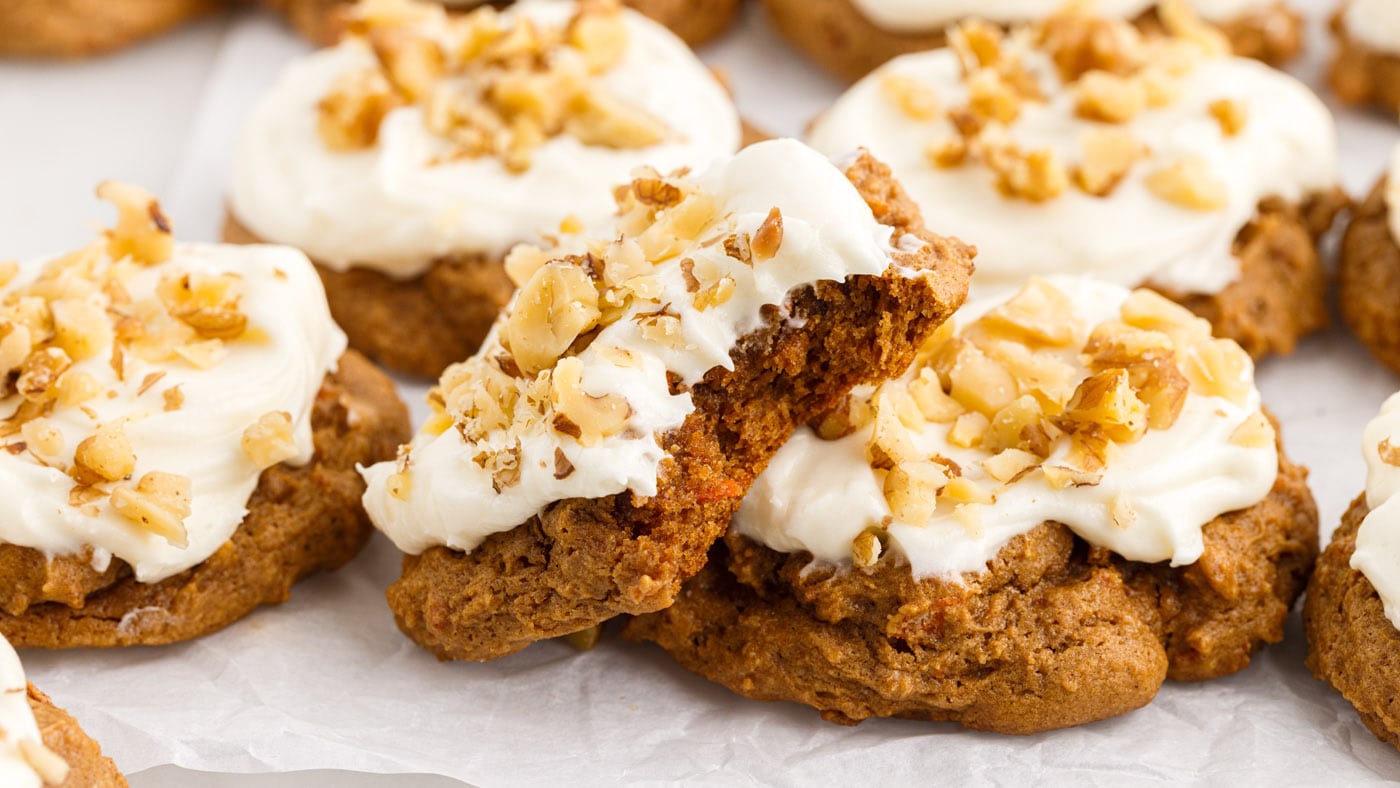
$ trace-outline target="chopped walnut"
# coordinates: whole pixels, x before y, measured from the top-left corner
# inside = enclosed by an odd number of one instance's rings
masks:
[[[632,413],[630,405],[625,398],[615,394],[594,397],[582,389],[583,364],[575,356],[559,360],[554,370],[551,397],[554,413],[568,422],[564,429],[557,420],[556,429],[572,435],[584,446],[594,446],[604,439],[622,431]]]
[[[189,326],[202,339],[235,340],[247,331],[247,317],[239,309],[241,278],[234,274],[187,273],[182,275],[163,278],[156,291],[171,316]]]
[[[1149,154],[1148,148],[1133,134],[1121,129],[1090,129],[1081,136],[1082,162],[1074,169],[1073,176],[1076,185],[1091,196],[1108,197],[1117,187],[1135,164]]]
[[[1114,124],[1128,123],[1147,107],[1146,88],[1142,81],[1134,77],[1126,77],[1103,71],[1093,70],[1083,75],[1075,85],[1075,112],[1080,118]]]
[[[987,165],[997,174],[997,187],[1005,196],[1039,202],[1051,200],[1063,193],[1069,182],[1067,170],[1053,151],[1047,148],[1025,152],[1013,145],[997,146],[987,152]]]
[[[245,429],[241,439],[241,447],[244,454],[253,464],[260,471],[297,456],[298,452],[294,436],[294,427],[291,414],[283,411],[264,413],[256,422]]]
[[[899,521],[916,526],[926,525],[934,516],[940,491],[951,483],[944,467],[934,463],[925,461],[899,464],[887,472],[884,482],[884,496],[893,516]]]
[[[776,257],[783,241],[784,230],[782,215],[778,208],[773,207],[763,222],[753,234],[750,246],[754,262],[760,262]]]
[[[889,536],[877,527],[871,527],[865,529],[853,539],[851,548],[852,562],[858,568],[867,569],[874,566],[879,560],[884,551],[884,539]]]
[[[890,73],[881,78],[880,86],[886,98],[904,113],[909,118],[920,121],[928,121],[938,117],[940,106],[936,93],[929,87],[918,80],[908,76]]]
[[[1400,448],[1391,443],[1389,437],[1383,439],[1378,443],[1377,448],[1378,455],[1384,464],[1400,467]]]
[[[1237,427],[1230,437],[1230,442],[1235,445],[1250,449],[1256,449],[1267,448],[1275,445],[1277,439],[1272,423],[1260,412],[1256,411]]]
[[[114,510],[132,523],[167,540],[171,545],[182,548],[188,546],[188,535],[184,523],[191,513],[191,482],[188,477],[160,472],[151,472],[142,476],[135,487],[120,487],[113,491],[110,500]]]
[[[1227,137],[1233,137],[1237,135],[1244,129],[1248,122],[1248,111],[1246,106],[1242,101],[1227,99],[1220,99],[1209,104],[1208,109],[1219,124],[1222,132]]]
[[[81,484],[94,484],[121,480],[131,475],[135,469],[136,458],[131,444],[120,421],[114,421],[102,425],[90,436],[77,445],[71,474]]]
[[[115,260],[129,258],[138,264],[153,265],[167,261],[173,252],[174,243],[170,224],[154,197],[137,187],[112,181],[103,181],[97,188],[98,197],[113,204],[118,210],[117,225],[106,233],[108,254]]]
[[[566,262],[559,261],[546,264],[535,272],[520,291],[506,321],[503,337],[521,371],[531,375],[553,365],[580,335],[594,327],[600,318],[597,291],[588,273]]]
[[[1210,172],[1209,166],[1203,159],[1193,156],[1186,156],[1168,166],[1153,172],[1146,177],[1145,184],[1150,191],[1161,199],[1187,209],[1202,211],[1218,211],[1227,207],[1229,196],[1225,183]]]
[[[366,149],[376,144],[381,123],[390,112],[403,105],[403,99],[394,90],[388,79],[376,68],[343,73],[334,83],[331,90],[317,105],[317,131],[322,142],[332,151],[352,151]]]

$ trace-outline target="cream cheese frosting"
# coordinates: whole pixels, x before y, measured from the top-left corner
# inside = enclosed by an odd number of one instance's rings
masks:
[[[1230,353],[1229,397],[1203,388],[1196,376],[1172,424],[1147,430],[1134,442],[1114,443],[1096,477],[1057,478],[1045,469],[1076,465],[1069,433],[1052,439],[1042,460],[1017,449],[1006,455],[1012,466],[996,465],[997,447],[971,446],[957,435],[962,425],[945,423],[955,410],[930,423],[901,411],[898,399],[886,399],[890,386],[897,392],[940,363],[928,355],[900,381],[857,395],[877,410],[873,421],[845,436],[827,441],[811,428],[802,428],[773,460],[746,497],[731,528],[781,553],[807,551],[819,563],[849,566],[859,555],[861,534],[878,528],[889,547],[907,559],[916,577],[951,577],[980,571],[1012,539],[1050,520],[1064,524],[1085,540],[1131,560],[1185,565],[1197,561],[1203,550],[1202,526],[1220,514],[1254,505],[1266,496],[1276,480],[1278,459],[1272,428],[1263,416],[1248,357],[1236,345]],[[1084,278],[1061,277],[1032,283],[1017,299],[1053,308],[1051,321],[1071,329],[1058,356],[1073,369],[1071,386],[1090,373],[1078,352],[1098,327],[1124,320],[1177,334],[1177,364],[1187,370],[1223,347],[1197,319],[1155,296]],[[907,466],[896,456],[894,470],[876,470],[869,446],[892,445],[876,435],[888,426],[879,412],[889,409],[912,458],[935,458],[937,480],[925,498],[901,503],[892,489],[894,475]],[[970,336],[980,318],[1006,303],[982,301],[966,305],[953,317],[952,337]],[[934,507],[934,485],[965,483],[964,490],[941,489]],[[1032,389],[1046,366],[1019,382]],[[918,406],[944,408],[947,398],[937,397]],[[912,522],[901,506],[920,513],[922,521]],[[955,396],[961,372],[951,371]],[[1155,312],[1164,319],[1143,320],[1141,314]]]
[[[733,369],[730,353],[738,340],[763,325],[765,306],[783,307],[793,289],[819,281],[883,273],[893,265],[892,229],[877,222],[858,191],[830,161],[795,140],[775,140],[754,145],[694,176],[663,178],[643,174],[626,192],[616,230],[600,237],[621,239],[611,243],[566,236],[554,250],[518,249],[507,261],[507,269],[532,256],[536,266],[474,360],[447,370],[435,395],[440,413],[401,453],[399,463],[382,463],[366,469],[365,507],[376,525],[403,551],[416,554],[435,544],[469,552],[490,534],[515,528],[557,500],[600,497],[628,491],[638,496],[655,495],[666,454],[657,435],[679,427],[695,407],[687,390],[715,367]],[[591,313],[541,358],[532,348],[533,325],[561,325],[578,312]],[[583,331],[596,332],[584,350],[555,359]],[[585,259],[601,282],[591,281],[570,260]],[[595,283],[604,288],[596,303],[612,316],[594,314]],[[667,376],[676,376],[684,386],[673,394]],[[516,411],[512,418],[493,418],[500,410]],[[907,236],[896,242],[901,248],[915,241]]]
[[[304,465],[313,455],[311,412],[319,389],[346,347],[346,337],[332,321],[318,277],[304,254],[286,247],[174,244],[156,260],[140,262],[117,250],[121,232],[68,256],[23,263],[0,294],[0,367],[5,367],[9,340],[43,335],[23,328],[26,316],[50,314],[57,337],[34,345],[22,365],[18,385],[0,400],[0,495],[7,513],[0,520],[0,541],[58,556],[90,554],[93,567],[102,572],[114,556],[130,565],[139,582],[156,582],[202,562],[227,541],[242,521],[263,468],[280,460]],[[182,524],[166,528],[142,522],[144,506],[177,499],[187,507]],[[47,389],[28,390],[31,371],[58,357],[62,373]],[[229,299],[228,310],[198,299],[210,292]],[[184,488],[164,500],[161,480]],[[171,303],[185,297],[171,288],[187,293],[189,312]],[[231,330],[218,319],[238,320]],[[84,326],[82,314],[97,320]],[[180,513],[178,501],[166,511]]]
[[[1239,277],[1239,263],[1231,251],[1236,234],[1254,217],[1260,200],[1274,195],[1295,202],[1338,183],[1337,144],[1332,116],[1318,98],[1296,79],[1254,61],[1221,55],[1196,57],[1183,75],[1168,77],[1152,65],[1141,73],[1143,80],[1168,80],[1139,90],[1165,93],[1163,101],[1151,101],[1120,123],[1109,123],[1081,111],[1083,85],[1068,86],[1046,50],[1022,43],[1013,35],[1004,46],[1047,99],[1020,101],[1014,121],[1004,126],[992,120],[984,137],[1010,149],[1043,154],[1054,167],[1082,160],[1092,135],[1114,135],[1142,149],[1104,197],[1070,184],[1064,168],[1057,173],[1063,191],[1047,199],[1011,197],[986,166],[935,161],[934,147],[959,139],[948,110],[972,101],[957,51],[944,49],[897,58],[856,84],[812,127],[809,140],[818,149],[832,153],[860,143],[889,165],[922,209],[930,224],[979,248],[973,295],[1004,295],[1032,275],[1051,273],[1089,274],[1129,287],[1149,282],[1178,293],[1217,293]],[[1175,196],[1153,178],[1188,164],[1216,190],[1209,205],[1188,205],[1197,185],[1186,183]],[[1228,128],[1219,113],[1230,111],[1239,125]]]
[[[27,699],[27,681],[18,656],[7,640],[0,635],[0,736],[0,784],[10,788],[40,788],[45,785],[56,785],[62,782],[67,773],[67,767],[59,757],[44,746],[31,708]],[[44,774],[55,779],[45,780]]]
[[[1400,393],[1387,399],[1376,418],[1369,423],[1363,433],[1362,448],[1367,467],[1366,501],[1370,510],[1358,530],[1350,566],[1362,573],[1377,591],[1383,601],[1387,619],[1400,628],[1400,496],[1396,496],[1400,489]]]
[[[1390,54],[1400,54],[1400,5],[1392,0],[1349,0],[1342,17],[1343,23],[1347,33],[1354,39],[1377,51]]]
[[[662,26],[631,10],[622,10],[627,45],[619,61],[595,77],[597,86],[663,124],[669,133],[659,142],[639,148],[589,144],[568,133],[545,139],[534,151],[528,169],[515,173],[498,156],[454,157],[453,142],[429,130],[422,101],[390,110],[379,125],[377,142],[364,150],[333,151],[318,136],[318,106],[342,77],[377,66],[376,54],[366,38],[354,37],[290,64],[251,116],[238,144],[229,199],[232,214],[259,238],[300,247],[320,264],[339,270],[361,265],[402,279],[419,275],[436,259],[451,255],[502,255],[513,245],[552,231],[569,214],[589,224],[607,221],[613,207],[609,188],[643,163],[665,170],[700,165],[738,149],[741,131],[737,112],[724,87],[678,38]],[[500,13],[503,23],[523,17],[542,27],[565,25],[580,6],[575,2],[529,0]],[[429,24],[429,33],[445,35],[445,17]]]
[[[850,0],[852,4],[866,18],[879,27],[896,32],[915,33],[936,30],[970,17],[1006,24],[1036,20],[1057,11],[1065,5],[1064,0],[938,0],[932,3],[925,0]],[[1215,22],[1224,22],[1239,18],[1249,12],[1276,5],[1277,0],[1191,0],[1191,4],[1202,17]],[[1097,13],[1128,18],[1134,18],[1152,9],[1157,0],[1099,0],[1094,7]]]

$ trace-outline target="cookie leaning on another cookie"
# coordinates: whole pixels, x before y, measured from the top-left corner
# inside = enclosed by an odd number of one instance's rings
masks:
[[[388,596],[402,631],[441,658],[484,660],[504,656],[539,640],[584,630],[618,614],[649,612],[670,605],[681,582],[700,569],[750,483],[797,425],[837,403],[853,385],[894,374],[908,364],[915,346],[963,300],[970,266],[967,248],[926,232],[917,212],[883,166],[863,154],[841,169],[794,140],[757,143],[695,176],[646,174],[617,190],[620,212],[614,228],[594,236],[565,236],[551,248],[517,248],[507,264],[523,287],[477,356],[448,370],[429,400],[438,413],[394,462],[367,469],[366,506],[378,527],[409,555]]]
[[[756,483],[705,570],[685,584],[674,606],[628,622],[627,637],[657,642],[684,667],[754,699],[799,701],[844,724],[879,715],[956,721],[969,727],[1007,733],[1031,733],[1090,722],[1134,710],[1152,700],[1165,678],[1202,681],[1243,669],[1260,644],[1277,641],[1317,553],[1317,514],[1302,470],[1285,460],[1253,384],[1250,360],[1233,341],[1213,339],[1204,321],[1151,292],[1068,278],[1033,282],[1008,302],[967,304],[920,353],[919,360],[901,379],[856,392],[842,409],[794,435]]]
[[[126,788],[127,782],[110,759],[102,755],[100,746],[85,733],[74,719],[26,680],[18,655],[4,638],[0,636],[0,784],[10,788]]]
[[[98,193],[118,205],[118,225],[93,244],[65,256],[6,266],[0,276],[0,370],[7,372],[0,440],[0,632],[21,647],[99,647],[165,643],[192,638],[223,628],[260,605],[284,602],[293,584],[307,574],[338,567],[358,553],[372,530],[358,500],[364,488],[355,466],[387,459],[408,432],[407,414],[387,377],[351,351],[330,318],[316,275],[303,255],[286,248],[178,244],[156,201],[137,189],[107,182]]]
[[[1229,55],[1219,34],[1187,18],[1170,37],[1145,36],[1125,22],[1069,9],[1009,35],[985,23],[971,22],[952,30],[952,47],[895,59],[853,87],[813,124],[809,136],[815,148],[832,153],[860,143],[890,165],[931,222],[980,249],[972,296],[1009,294],[1030,276],[1082,272],[1129,287],[1152,286],[1210,320],[1217,334],[1236,340],[1255,357],[1292,351],[1300,338],[1326,325],[1326,274],[1316,244],[1346,200],[1338,187],[1337,138],[1330,112],[1304,84],[1258,62]]]
[[[500,12],[490,8],[452,17],[434,3],[388,0],[351,9],[351,38],[289,65],[245,126],[236,157],[225,240],[283,242],[305,250],[322,272],[333,314],[349,335],[351,346],[392,368],[430,378],[474,352],[513,290],[501,264],[510,247],[578,225],[592,226],[608,221],[612,208],[611,188],[644,163],[664,170],[699,165],[739,149],[742,129],[730,95],[716,78],[672,33],[615,2],[534,2]]]
[[[1352,503],[1322,556],[1308,588],[1304,611],[1304,624],[1309,646],[1307,664],[1315,676],[1335,688],[1354,706],[1365,725],[1380,739],[1400,749],[1400,622],[1400,565],[1396,549],[1400,523],[1395,494],[1400,488],[1400,460],[1393,442],[1400,442],[1400,396],[1392,396],[1365,429],[1362,444],[1368,472],[1365,492]]]
[[[770,19],[781,34],[809,57],[844,80],[856,81],[894,57],[943,47],[949,42],[945,30],[972,18],[1007,27],[1040,21],[1068,5],[1060,0],[1005,3],[982,0],[936,0],[916,4],[899,0],[763,0]],[[1277,65],[1294,58],[1303,48],[1304,20],[1285,3],[1274,0],[1220,3],[1216,0],[1190,0],[1189,4],[1158,3],[1154,0],[1106,0],[1093,5],[1095,12],[1133,21],[1144,30],[1158,31],[1182,10],[1191,8],[1224,31],[1235,53]]]

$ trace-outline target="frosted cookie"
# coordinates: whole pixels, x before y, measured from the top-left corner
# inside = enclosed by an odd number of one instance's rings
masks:
[[[75,57],[99,54],[124,47],[222,7],[226,0],[4,0],[0,5],[0,54],[30,57]]]
[[[667,27],[690,46],[699,46],[724,33],[732,24],[741,6],[741,0],[624,0],[628,6]],[[346,9],[354,0],[262,0],[263,4],[286,15],[289,21],[303,36],[320,45],[332,44],[344,31]],[[485,4],[480,0],[440,0],[441,4],[454,11],[463,11]]]
[[[1400,112],[1400,5],[1390,0],[1344,0],[1331,23],[1337,46],[1328,76],[1329,84],[1343,101],[1350,104],[1373,104],[1391,113]]]
[[[1400,615],[1400,498],[1395,497],[1400,485],[1400,395],[1390,397],[1364,431],[1362,447],[1368,471],[1365,492],[1353,502],[1317,564],[1317,569],[1309,584],[1304,609],[1304,623],[1309,645],[1307,664],[1315,676],[1338,690],[1356,709],[1365,725],[1380,739],[1400,748]]]
[[[1300,337],[1326,324],[1326,275],[1315,244],[1345,200],[1337,185],[1337,140],[1331,114],[1305,85],[1256,61],[1230,56],[1216,33],[1185,22],[1171,37],[1145,37],[1126,23],[1068,11],[1008,35],[982,22],[955,28],[950,48],[897,58],[854,86],[812,126],[809,138],[820,151],[840,151],[858,142],[891,166],[932,224],[979,248],[973,295],[1006,295],[1032,276],[1053,273],[1087,274],[1130,287],[1151,286],[1210,320],[1218,335],[1234,339],[1255,357],[1291,351]]]
[[[108,182],[97,191],[118,208],[118,224],[86,247],[55,258],[0,265],[0,499],[0,632],[19,647],[100,647],[177,642],[219,630],[261,605],[285,602],[293,583],[309,573],[337,568],[356,554],[372,531],[359,499],[364,487],[354,467],[390,458],[408,431],[407,414],[387,377],[351,351],[329,314],[317,276],[303,254],[288,248],[175,243],[161,207],[140,189]]]
[[[856,80],[896,56],[946,46],[948,29],[970,19],[980,19],[1004,28],[1041,20],[1069,5],[1065,0],[764,0],[770,18],[781,34],[816,62],[844,79]],[[1305,31],[1303,17],[1278,0],[1170,0],[1100,0],[1095,4],[1086,4],[1102,14],[1133,21],[1143,29],[1157,31],[1193,11],[1222,31],[1237,54],[1277,65],[1295,57],[1302,49]]]
[[[930,234],[885,167],[863,154],[841,168],[794,140],[776,140],[751,146],[695,175],[645,173],[617,190],[619,213],[612,228],[596,235],[564,235],[548,247],[518,247],[506,264],[522,287],[476,356],[447,370],[428,400],[437,413],[394,462],[368,468],[365,504],[377,526],[407,555],[402,576],[387,592],[400,629],[443,659],[487,660],[517,651],[534,641],[584,630],[620,613],[645,613],[670,605],[682,581],[700,569],[753,479],[796,426],[837,404],[853,385],[899,374],[920,342],[963,300],[971,264],[965,246]]]
[[[74,719],[28,682],[17,654],[4,638],[0,637],[0,700],[0,784],[10,788],[125,788],[127,783],[110,759],[102,755],[100,746],[85,733]]]
[[[903,378],[855,392],[842,410],[794,434],[754,485],[706,568],[684,585],[673,606],[628,622],[627,637],[657,642],[684,667],[753,699],[804,702],[839,724],[886,716],[955,721],[975,729],[1024,734],[1080,724],[1128,712],[1150,702],[1165,679],[1205,680],[1243,669],[1260,644],[1278,641],[1317,553],[1317,515],[1304,470],[1286,461],[1254,384],[1251,360],[1233,341],[1212,338],[1208,324],[1155,293],[1083,279],[1034,280],[1008,301],[970,303],[935,335]]]
[[[727,91],[678,39],[662,27],[613,3],[534,1],[499,13],[490,7],[454,18],[432,3],[392,0],[358,6],[346,41],[291,64],[252,116],[239,143],[229,201],[228,241],[264,240],[293,245],[310,255],[323,276],[331,308],[355,348],[393,368],[431,377],[474,352],[512,290],[501,261],[511,246],[574,226],[606,223],[612,211],[611,188],[644,163],[666,170],[705,163],[740,147],[741,123]]]
[[[1365,200],[1353,212],[1342,241],[1338,272],[1338,298],[1341,313],[1346,324],[1379,361],[1400,374],[1400,319],[1395,310],[1400,301],[1400,229],[1400,157],[1400,147],[1396,147],[1387,175],[1383,176]]]

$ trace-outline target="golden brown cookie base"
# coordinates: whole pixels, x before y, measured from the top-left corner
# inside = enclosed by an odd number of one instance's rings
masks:
[[[848,0],[763,0],[771,22],[785,38],[810,58],[835,75],[847,81],[855,81],[894,57],[944,46],[947,41],[943,30],[913,33],[891,31],[875,25]],[[1302,48],[1305,30],[1302,18],[1281,3],[1273,8],[1253,12],[1222,26],[1239,54],[1277,64],[1293,58]],[[1148,13],[1138,21],[1141,26],[1149,28],[1156,25],[1155,13]]]
[[[930,271],[928,278],[908,278],[896,272],[821,283],[797,292],[790,302],[791,321],[770,310],[766,326],[744,338],[731,354],[736,369],[715,368],[690,392],[696,409],[679,428],[659,437],[670,458],[662,467],[657,496],[641,500],[626,493],[599,499],[570,499],[553,504],[541,517],[488,538],[468,554],[440,547],[406,558],[402,577],[389,588],[388,600],[404,633],[443,659],[487,660],[510,654],[537,640],[576,632],[621,613],[645,613],[670,605],[683,581],[703,567],[708,547],[721,536],[747,488],[796,426],[834,405],[855,384],[898,374],[911,362],[916,346],[964,300],[970,268],[966,247],[922,232],[917,211],[882,167],[866,156],[848,173],[882,222],[923,235],[931,246],[907,264]]]
[[[316,455],[312,462],[300,469],[281,465],[265,470],[248,504],[249,513],[231,539],[204,562],[187,571],[153,584],[138,583],[125,567],[111,574],[116,581],[87,594],[77,607],[53,599],[72,601],[74,590],[63,586],[80,572],[76,560],[47,562],[38,551],[10,547],[1,564],[0,632],[18,648],[106,647],[177,642],[212,633],[238,620],[260,605],[285,602],[294,583],[313,572],[334,570],[349,560],[364,546],[372,530],[360,500],[365,485],[354,466],[394,458],[398,445],[410,435],[407,413],[388,378],[357,353],[347,352],[319,392],[312,417]],[[94,583],[91,577],[77,581],[84,592]],[[42,589],[39,597],[25,598],[26,589]]]
[[[470,357],[479,346],[514,290],[500,260],[481,256],[464,256],[437,260],[425,273],[410,279],[397,279],[365,267],[341,271],[316,263],[333,317],[346,333],[351,347],[390,369],[426,378],[435,378],[449,365]],[[227,212],[222,239],[229,243],[265,243]]]
[[[1326,297],[1328,275],[1316,244],[1348,201],[1340,189],[1315,195],[1300,207],[1272,197],[1262,201],[1254,220],[1237,234],[1232,252],[1241,265],[1240,278],[1215,295],[1184,295],[1159,287],[1166,295],[1211,322],[1215,335],[1235,340],[1254,358],[1293,352],[1301,338],[1327,326],[1329,320]]]
[[[1061,524],[1047,523],[1006,545],[982,574],[964,576],[965,584],[936,579],[913,580],[906,562],[889,552],[870,570],[808,567],[809,554],[780,554],[734,533],[717,545],[705,570],[685,584],[674,606],[627,623],[628,639],[655,641],[686,668],[756,700],[791,700],[815,707],[826,720],[850,725],[874,716],[956,721],[970,728],[1017,734],[1051,730],[1123,714],[1150,702],[1165,679],[1209,679],[1245,668],[1258,645],[1281,640],[1288,611],[1301,592],[1317,551],[1317,517],[1304,470],[1280,458],[1280,475],[1268,498],[1253,507],[1218,518],[1205,526],[1205,553],[1195,565],[1177,568],[1129,562],[1083,543]]]
[[[1337,45],[1328,74],[1328,83],[1343,102],[1354,105],[1369,104],[1393,114],[1400,110],[1400,57],[1377,51],[1352,37],[1346,30],[1340,15],[1333,18],[1332,26]]]
[[[1307,665],[1315,676],[1333,687],[1355,707],[1366,727],[1382,740],[1400,749],[1400,633],[1385,615],[1383,600],[1362,573],[1350,566],[1358,528],[1369,511],[1364,494],[1352,502],[1332,540],[1320,558],[1308,589],[1303,615],[1309,648]]]
[[[32,57],[77,57],[97,54],[117,49],[157,34],[195,17],[212,12],[221,7],[224,0],[3,0],[0,4],[0,56],[13,55]]]
[[[1340,310],[1345,323],[1380,362],[1400,374],[1400,316],[1396,313],[1400,300],[1400,251],[1389,226],[1389,208],[1385,196],[1387,179],[1383,177],[1363,203],[1355,209],[1342,241],[1338,274]]]
[[[699,46],[719,36],[731,26],[741,6],[741,0],[624,0],[625,4],[671,29],[690,46]],[[319,45],[328,45],[338,38],[343,28],[342,11],[352,0],[261,0],[264,5],[286,16],[291,24],[302,36]],[[460,9],[474,5],[468,1],[451,4]]]
[[[50,698],[31,684],[28,688],[28,700],[44,745],[64,759],[68,763],[69,771],[66,781],[53,788],[126,788],[128,784],[113,762],[102,754],[100,745],[83,731],[75,719],[64,710],[53,705]]]

